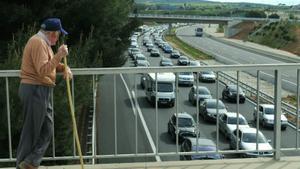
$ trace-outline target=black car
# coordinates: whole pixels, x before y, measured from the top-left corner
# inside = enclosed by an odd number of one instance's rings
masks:
[[[183,113],[178,113],[178,136],[180,143],[184,138],[185,137],[196,137],[197,135],[196,123],[191,115],[185,112],[181,112]],[[175,112],[171,117],[168,123],[168,132],[173,140],[176,140],[176,130],[177,126],[176,121],[177,121],[176,114]],[[199,134],[198,132],[198,136],[199,138]]]
[[[190,61],[189,61],[188,57],[184,56],[180,56],[178,59],[178,63],[176,64],[181,65],[186,65],[184,66],[189,65]]]
[[[175,50],[170,54],[170,58],[179,58],[180,56],[180,52],[176,50]]]
[[[237,91],[237,85],[233,85],[233,84],[231,85],[226,85],[226,86],[222,92],[222,99],[225,100],[237,102],[237,93],[239,93],[239,103],[244,103],[246,99],[245,97],[245,93],[243,92],[242,88],[239,87]]]

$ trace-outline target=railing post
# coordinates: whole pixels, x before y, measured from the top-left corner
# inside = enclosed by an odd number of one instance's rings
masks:
[[[11,120],[10,116],[11,112],[10,109],[9,94],[9,84],[8,77],[6,77],[6,98],[7,104],[6,102],[7,108],[7,113],[8,129],[8,133],[9,149],[9,156],[11,160],[12,158],[12,143],[11,128]]]
[[[281,71],[279,70],[275,70],[275,80],[274,93],[275,99],[274,97],[275,106],[274,129],[275,130],[274,134],[275,142],[274,144],[275,148],[275,152],[274,159],[276,160],[280,160],[280,156],[281,140],[281,84]]]

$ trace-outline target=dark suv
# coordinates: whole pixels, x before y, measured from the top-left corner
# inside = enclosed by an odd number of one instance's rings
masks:
[[[168,123],[168,132],[173,140],[176,140],[176,131],[178,131],[178,136],[180,143],[185,137],[189,136],[190,137],[196,137],[197,135],[197,131],[196,124],[192,116],[189,114],[185,112],[181,113],[178,113],[178,130],[176,130],[177,126],[176,125],[177,118],[176,117],[176,113],[172,115]],[[199,134],[198,135],[199,137]]]
[[[245,93],[243,91],[241,87],[237,88],[237,85],[226,85],[226,86],[222,92],[222,99],[225,100],[237,102],[237,93],[239,93],[239,101],[240,103],[244,103],[246,99],[245,97]]]

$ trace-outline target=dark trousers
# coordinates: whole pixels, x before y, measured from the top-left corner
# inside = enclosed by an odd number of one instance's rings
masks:
[[[17,169],[19,164],[23,161],[34,166],[39,166],[51,140],[53,131],[52,107],[51,102],[53,88],[51,87],[39,85],[23,84],[21,82],[19,89],[19,96],[21,100],[23,108],[23,126],[17,151]]]

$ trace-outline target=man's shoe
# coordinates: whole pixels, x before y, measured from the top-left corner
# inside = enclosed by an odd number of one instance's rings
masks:
[[[32,165],[27,163],[24,161],[23,161],[19,164],[19,168],[22,169],[38,169],[38,167]]]

